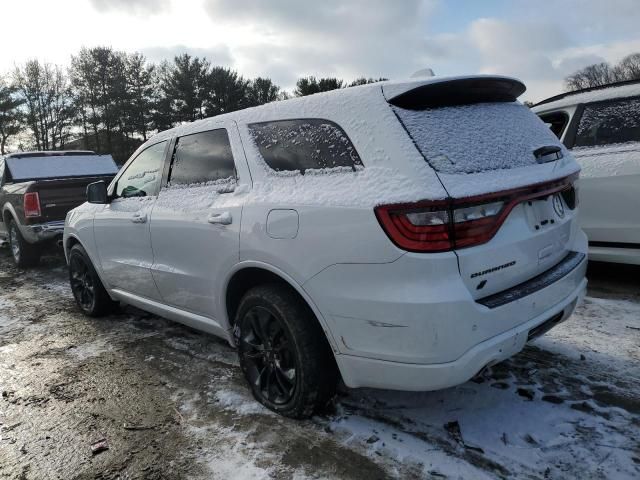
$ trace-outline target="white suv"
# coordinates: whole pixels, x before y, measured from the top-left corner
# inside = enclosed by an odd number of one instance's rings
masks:
[[[593,260],[640,265],[640,212],[638,198],[640,191],[640,80],[633,80],[561,94],[538,103],[533,109],[571,151],[582,169],[579,187],[582,204],[578,221],[589,238],[589,257]]]
[[[329,400],[340,376],[348,387],[375,387],[406,390],[434,390],[463,383],[484,368],[519,352],[528,340],[570,316],[585,289],[587,239],[575,222],[577,201],[573,184],[580,169],[569,153],[536,115],[515,100],[526,88],[519,81],[504,77],[478,76],[381,83],[336,91],[266,105],[188,124],[158,134],[139,148],[108,187],[99,181],[88,188],[88,202],[67,215],[64,239],[72,289],[79,306],[87,315],[103,315],[117,300],[223,337],[238,348],[241,366],[257,399],[271,409],[292,417],[306,417]]]

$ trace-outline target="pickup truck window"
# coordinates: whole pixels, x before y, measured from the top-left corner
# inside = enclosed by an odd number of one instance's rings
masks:
[[[169,181],[173,185],[186,185],[204,183],[236,178],[235,166],[232,151],[227,132],[224,128],[184,136],[177,139]]]
[[[144,150],[136,157],[119,178],[117,182],[116,195],[123,198],[134,197],[143,197],[157,195],[160,185],[167,141],[164,141],[153,145]]]

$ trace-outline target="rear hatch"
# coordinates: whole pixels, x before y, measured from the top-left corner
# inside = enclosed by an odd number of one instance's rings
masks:
[[[436,172],[449,197],[445,202],[425,202],[426,215],[419,207],[400,225],[415,235],[430,231],[438,232],[443,243],[433,243],[434,251],[454,250],[458,258],[460,273],[472,296],[477,299],[508,289],[528,280],[553,267],[568,255],[576,229],[575,192],[572,185],[579,167],[552,132],[525,106],[515,100],[526,88],[519,81],[503,77],[478,77],[440,81],[398,91],[398,87],[384,89],[385,96],[426,161]]]

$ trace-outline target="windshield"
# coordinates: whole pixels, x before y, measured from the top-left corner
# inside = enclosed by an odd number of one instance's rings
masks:
[[[409,110],[396,107],[392,107],[422,153],[428,162],[436,171],[449,174],[475,173],[479,172],[528,166],[537,164],[533,151],[544,146],[558,146],[564,149],[556,137],[542,121],[525,106],[517,102],[486,103],[419,110]]]

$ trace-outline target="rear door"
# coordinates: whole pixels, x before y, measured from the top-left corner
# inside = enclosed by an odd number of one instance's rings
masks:
[[[110,203],[97,208],[94,218],[94,227],[96,246],[105,277],[110,286],[148,299],[159,300],[160,296],[150,271],[153,260],[149,224],[149,219],[160,188],[168,141],[153,144],[139,153],[124,169],[116,179],[113,192],[114,198]]]
[[[636,248],[640,247],[640,211],[637,207],[640,182],[640,96],[585,104],[576,132],[573,153],[582,168],[580,183],[580,222],[592,246],[609,247]]]
[[[455,246],[461,276],[475,299],[510,288],[554,266],[569,253],[576,230],[574,204],[569,194],[571,180],[547,183],[576,173],[579,169],[565,148],[537,116],[514,99],[525,89],[517,89],[518,81],[500,78],[485,77],[465,82],[450,81],[448,86],[439,85],[432,93],[427,86],[415,92],[413,102],[411,92],[405,92],[396,106],[391,98],[394,110],[428,163],[432,166],[449,195],[457,239]],[[490,241],[474,242],[474,238],[489,232]],[[497,231],[490,232],[492,224],[497,226]]]
[[[151,238],[155,259],[153,266],[153,276],[165,303],[187,311],[215,319],[221,300],[218,296],[224,276],[239,259],[239,239],[243,196],[238,194],[238,183],[250,184],[246,162],[235,122],[225,121],[213,125],[210,130],[177,137],[172,155],[167,187],[162,189],[151,217]]]

